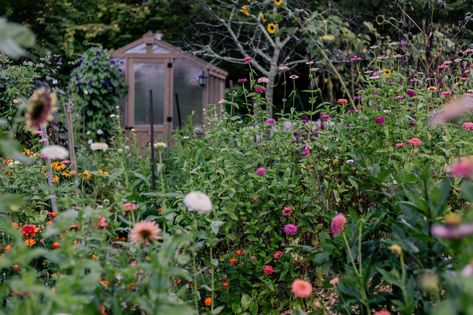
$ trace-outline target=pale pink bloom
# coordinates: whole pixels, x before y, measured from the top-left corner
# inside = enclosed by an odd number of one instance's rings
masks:
[[[284,254],[283,251],[279,250],[275,252],[274,255],[274,259],[278,260],[282,258]]]
[[[433,225],[431,230],[432,234],[438,238],[449,239],[461,239],[473,234],[473,223],[464,223],[466,224],[450,225],[443,225],[437,224]]]
[[[66,164],[70,164],[71,163],[70,160],[64,160],[59,163]]]
[[[468,79],[468,77],[465,77],[464,76],[460,77],[460,80],[463,81],[467,81]]]
[[[377,312],[376,312],[372,315],[390,315],[392,314],[388,311],[386,310],[382,310]]]
[[[42,136],[43,134],[44,133],[40,130],[38,130],[34,132],[36,135]]]
[[[470,262],[469,264],[464,267],[462,271],[462,275],[465,277],[469,277],[473,276],[473,262]]]
[[[400,148],[404,146],[406,144],[402,142],[398,142],[400,143],[396,143],[396,146],[395,144],[396,148]]]
[[[266,77],[261,77],[259,78],[258,78],[257,82],[260,83],[269,83],[269,79]]]
[[[261,167],[257,169],[256,172],[257,175],[264,175],[266,172],[266,168],[262,167]]]
[[[38,141],[43,144],[47,142],[49,140],[46,138],[42,138]]]
[[[473,131],[473,122],[465,122],[462,127],[463,127],[464,130]]]
[[[459,117],[469,112],[473,111],[473,98],[470,96],[466,96],[464,97],[455,99],[451,101],[447,104],[443,106],[441,110],[432,115],[430,122],[435,126],[440,125],[448,121]]]
[[[282,215],[288,217],[286,216],[290,216],[292,214],[293,210],[292,208],[288,207],[284,207],[281,212],[282,212]]]
[[[140,244],[142,243],[147,244],[158,239],[159,237],[160,230],[156,223],[152,221],[142,221],[135,224],[130,232],[129,237],[131,242],[136,244]]]
[[[263,268],[264,273],[268,275],[272,275],[270,274],[274,273],[274,271],[273,267],[269,265],[265,265]]]
[[[448,69],[449,66],[445,64],[441,64],[443,65],[439,65],[438,68],[439,69]]]
[[[282,65],[278,68],[280,69],[278,70],[283,72],[289,70],[289,67],[285,65]]]
[[[244,57],[243,61],[247,63],[249,63],[253,60],[252,57],[247,56],[245,57]]]
[[[415,146],[419,146],[423,143],[422,142],[420,139],[416,138],[412,138],[408,140],[408,143],[412,146],[417,147]]]
[[[240,84],[243,84],[247,82],[248,80],[245,78],[241,78],[236,81]]]
[[[125,212],[129,212],[133,211],[137,209],[137,205],[132,203],[126,203],[125,202],[124,207]]]
[[[305,299],[309,297],[312,293],[312,286],[309,282],[299,279],[295,279],[297,280],[294,280],[291,286],[292,288],[292,292],[296,297]]]
[[[342,214],[338,214],[332,219],[330,229],[331,227],[331,232],[333,236],[333,237],[337,237],[339,235],[343,232],[344,226],[346,222],[346,217]]]
[[[448,65],[449,65],[453,63],[453,61],[449,60],[447,60],[443,62],[443,64]]]
[[[340,280],[338,276],[336,277],[335,277],[329,281],[330,284],[334,286],[338,285]]]
[[[469,53],[473,53],[473,49],[468,49],[464,50],[465,55],[466,54]]]

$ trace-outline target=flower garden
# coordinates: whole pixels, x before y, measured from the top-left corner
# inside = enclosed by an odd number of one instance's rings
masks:
[[[51,55],[27,62],[32,35],[28,29],[0,19],[0,77],[12,79],[0,89],[0,314],[299,314],[429,314],[438,315],[473,314],[473,212],[473,114],[473,48],[459,43],[453,51],[445,49],[446,38],[441,38],[431,52],[432,64],[426,64],[422,40],[381,40],[368,51],[350,52],[342,69],[328,59],[307,59],[296,68],[282,64],[275,69],[278,82],[260,73],[255,54],[239,57],[241,74],[219,103],[207,105],[201,127],[189,124],[154,143],[141,143],[134,129],[124,130],[122,101],[127,92],[122,70],[106,49],[90,48],[64,71],[61,56]],[[284,23],[276,18],[267,22],[267,36],[276,36],[283,31]],[[251,17],[254,4],[249,1],[236,11],[244,18]],[[2,40],[2,26],[5,34],[21,33],[8,43]],[[276,11],[287,4],[276,0],[268,4]],[[267,91],[275,91],[274,101],[269,101]]]

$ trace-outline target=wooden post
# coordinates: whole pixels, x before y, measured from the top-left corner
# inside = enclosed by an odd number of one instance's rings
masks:
[[[48,171],[48,183],[50,192],[50,196],[52,212],[58,213],[57,212],[57,200],[56,195],[54,189],[53,176],[51,162],[51,160],[48,156],[46,160],[46,164]],[[42,134],[41,136],[43,148],[49,146],[49,142],[47,132],[45,127],[41,127],[40,131],[41,130]]]
[[[175,93],[176,109],[177,109],[178,123],[179,129],[181,129],[182,125],[181,115],[179,99],[178,94],[179,93]]]
[[[150,121],[150,128],[151,156],[151,190],[154,191],[156,190],[156,185],[155,180],[156,176],[155,172],[156,172],[155,162],[154,133],[154,123],[153,102],[153,93],[151,89],[149,90],[150,104],[149,102]]]
[[[229,84],[231,96],[231,108],[230,115],[233,116],[234,114],[234,90],[233,81],[231,80],[230,79]]]
[[[77,178],[78,174],[77,161],[76,163],[75,146],[73,128],[72,116],[71,111],[72,113],[72,104],[70,101],[66,103],[66,122],[68,137],[69,153],[71,164],[71,168],[74,173],[74,177]]]

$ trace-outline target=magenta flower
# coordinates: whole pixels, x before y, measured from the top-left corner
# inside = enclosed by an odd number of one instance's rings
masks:
[[[265,87],[257,86],[256,85],[255,90],[257,93],[263,93],[267,90],[266,89]]]
[[[279,250],[275,252],[273,256],[274,256],[274,259],[278,260],[282,258],[284,254],[283,251]]]
[[[441,69],[448,69],[449,68],[448,64],[443,64],[441,65],[440,65],[436,68]]]
[[[302,153],[303,156],[308,157],[310,156],[310,150],[311,148],[309,144],[306,144]]]
[[[375,123],[378,124],[384,124],[385,120],[385,118],[381,116],[375,118]]]
[[[267,275],[272,275],[270,274],[274,273],[274,271],[273,267],[269,265],[265,265],[263,268],[264,273]]]
[[[459,80],[463,81],[467,81],[468,79],[468,77],[463,76],[459,78],[461,79]]]
[[[330,115],[326,114],[321,114],[320,116],[320,120],[323,121],[328,121],[326,120],[330,119]]]
[[[286,224],[283,229],[285,234],[291,236],[295,235],[298,231],[298,229],[296,225],[292,224]]]
[[[243,60],[245,63],[249,63],[253,60],[252,57],[247,56],[246,57],[245,56]]]
[[[271,125],[276,123],[274,122],[276,122],[274,118],[267,118],[265,121],[266,124],[270,124]]]
[[[447,96],[451,95],[451,92],[449,91],[442,91],[441,94],[443,96]]]
[[[361,57],[355,56],[351,58],[351,62],[359,62],[363,60]]]
[[[411,95],[411,97],[416,95],[416,92],[412,89],[407,89],[406,92],[410,97]]]
[[[262,176],[260,175],[264,175],[266,172],[266,168],[262,167],[261,167],[256,170],[256,174]]]
[[[356,95],[355,97],[354,95],[354,100],[356,101],[361,100],[362,97],[360,95]]]
[[[241,78],[237,80],[238,84],[243,84],[247,82],[248,80],[245,78]]]
[[[465,122],[462,127],[464,128],[462,129],[469,131],[473,131],[473,122]]]
[[[404,144],[406,143],[400,142],[398,144],[397,142],[395,146],[397,146],[395,147],[399,149],[400,148],[406,145]]]
[[[452,165],[450,166],[445,167],[445,172],[451,176],[461,178],[472,178],[473,176],[473,158],[471,157],[461,157],[463,158],[456,159]]]
[[[291,215],[293,211],[293,209],[289,207],[284,207],[281,212],[283,216],[286,216],[287,217]]]
[[[470,49],[467,49],[462,52],[466,53],[464,54],[473,53],[473,49],[469,48]]]
[[[339,235],[343,232],[344,226],[346,222],[346,217],[342,214],[338,214],[332,219],[330,229],[331,227],[331,232],[333,236],[333,237],[337,237]]]

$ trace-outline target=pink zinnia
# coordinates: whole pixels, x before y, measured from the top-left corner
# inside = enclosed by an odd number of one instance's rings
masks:
[[[395,99],[395,101],[399,102],[403,100],[404,98],[404,96],[400,95],[401,96],[396,96]]]
[[[272,275],[270,274],[274,273],[274,271],[273,267],[269,265],[265,265],[263,268],[264,273],[268,275]]]
[[[297,234],[298,230],[297,226],[293,224],[286,224],[283,229],[285,234],[291,236],[295,236],[293,235]]]
[[[330,119],[330,115],[326,114],[321,114],[320,116],[320,120],[323,121],[328,121],[326,120]]]
[[[330,229],[331,227],[331,232],[334,238],[335,237],[336,237],[343,232],[344,226],[346,222],[346,217],[342,214],[338,214],[332,219]]]
[[[274,124],[276,122],[274,118],[267,118],[265,121],[266,124]]]
[[[338,285],[339,284],[339,280],[340,280],[338,276],[336,277],[335,277],[329,281],[330,284],[334,286]]]
[[[463,127],[464,130],[473,131],[473,122],[465,122],[462,127]]]
[[[288,207],[284,207],[281,212],[282,212],[282,215],[288,217],[286,216],[290,216],[292,214],[293,210],[292,208]]]
[[[355,56],[351,58],[351,62],[359,62],[363,60],[361,57]]]
[[[434,224],[431,229],[432,235],[438,238],[449,239],[461,239],[473,234],[473,223],[464,223],[466,224],[452,225],[446,225]]]
[[[443,65],[439,65],[438,68],[439,69],[448,69],[449,66],[446,64],[441,64]]]
[[[257,82],[260,83],[269,83],[269,79],[266,77],[261,77],[259,78],[258,78]]]
[[[132,203],[126,203],[125,202],[124,207],[125,212],[128,212],[133,211],[137,209],[137,205]]]
[[[292,288],[292,292],[296,297],[305,299],[309,297],[312,293],[312,286],[309,282],[299,279],[295,279],[297,280],[294,280],[291,286]]]
[[[259,93],[264,93],[266,90],[266,88],[260,86],[256,86],[255,89],[256,92]]]
[[[245,57],[244,57],[243,61],[247,63],[249,63],[253,60],[252,57],[247,56]]]
[[[446,166],[445,169],[446,173],[450,175],[451,176],[461,178],[472,178],[473,176],[473,157],[469,156],[465,157],[462,157],[454,160],[451,166]]]
[[[129,237],[131,242],[136,244],[140,244],[142,243],[147,244],[154,241],[158,239],[160,230],[156,223],[151,221],[142,221],[135,224],[130,232]]]
[[[385,122],[385,118],[381,116],[375,118],[375,123],[378,124],[383,124]]]
[[[257,169],[256,172],[257,175],[264,175],[266,172],[266,168],[262,167],[261,167]]]
[[[407,89],[406,92],[409,96],[415,96],[416,94],[416,92],[412,89]]]
[[[38,130],[34,132],[37,136],[38,135],[42,136],[43,134],[44,133],[40,130]]]
[[[391,315],[391,313],[389,311],[385,310],[380,310],[382,311],[375,312],[374,315]]]
[[[245,78],[241,78],[237,80],[238,84],[243,84],[247,82],[247,79]]]
[[[275,252],[274,255],[274,259],[278,260],[282,258],[284,253],[282,252],[284,251],[279,250]]]
[[[401,142],[400,143],[396,143],[395,147],[396,145],[396,148],[400,148],[404,146],[406,144]]]
[[[100,229],[105,229],[109,226],[108,225],[106,222],[106,217],[102,216],[101,216],[98,221],[97,226]]]
[[[451,92],[449,91],[442,91],[441,94],[443,96],[447,96],[451,95]]]
[[[473,53],[473,49],[468,49],[464,50],[465,55],[466,54],[469,53]]]
[[[49,140],[46,138],[42,138],[38,141],[43,144],[47,142]]]
[[[423,143],[422,142],[420,139],[416,138],[412,138],[408,140],[408,143],[412,146],[417,147],[415,146],[419,146]]]

